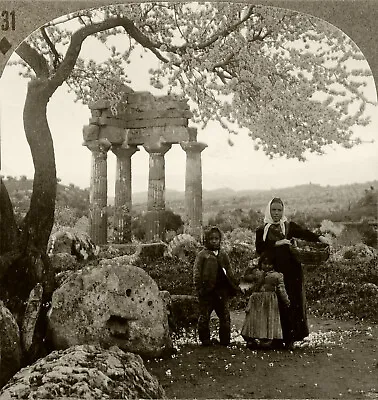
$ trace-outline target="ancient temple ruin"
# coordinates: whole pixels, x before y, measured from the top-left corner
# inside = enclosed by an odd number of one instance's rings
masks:
[[[148,187],[146,239],[151,242],[163,240],[165,233],[164,213],[165,209],[165,155],[173,144],[179,144],[186,154],[185,199],[186,216],[185,214],[186,231],[199,238],[202,230],[202,185],[201,152],[208,146],[197,141],[197,129],[188,127],[189,120],[192,115],[187,102],[171,95],[156,97],[148,92],[134,92],[128,89],[114,111],[109,101],[99,100],[89,105],[92,116],[83,130],[84,144],[92,153],[92,163],[90,189],[90,204],[89,217],[91,238],[97,244],[102,245],[107,243],[107,154],[110,149],[116,156],[116,170],[114,224],[114,243],[126,243],[131,241],[132,174],[131,161],[132,155],[142,146],[149,154],[149,182]]]

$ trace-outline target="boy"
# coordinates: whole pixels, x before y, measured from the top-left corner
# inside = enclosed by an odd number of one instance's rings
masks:
[[[235,296],[238,291],[238,286],[233,276],[228,255],[225,251],[221,249],[221,244],[222,234],[218,227],[212,227],[204,234],[204,241],[205,249],[201,250],[197,256],[194,265],[193,277],[194,279],[194,286],[199,302],[198,336],[203,346],[209,346],[213,343],[210,340],[210,330],[209,326],[211,313],[214,309],[219,319],[219,343],[224,346],[230,345],[230,318],[229,301],[231,297]]]

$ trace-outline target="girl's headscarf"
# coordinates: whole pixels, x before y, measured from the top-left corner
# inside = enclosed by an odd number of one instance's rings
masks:
[[[268,233],[268,231],[271,225],[278,225],[278,223],[284,236],[286,232],[286,228],[285,223],[287,220],[286,216],[284,214],[284,206],[282,200],[279,198],[273,198],[268,204],[265,210],[264,221],[265,226],[264,227],[263,237],[263,241],[265,241]],[[283,214],[279,222],[274,222],[271,215],[271,204],[273,203],[276,202],[282,204],[283,208]]]

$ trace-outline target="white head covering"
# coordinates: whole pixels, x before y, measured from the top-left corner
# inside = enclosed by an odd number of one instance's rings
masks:
[[[267,236],[268,231],[271,225],[274,224],[274,225],[279,223],[281,228],[282,233],[285,235],[286,229],[285,223],[287,219],[283,212],[283,214],[279,222],[277,223],[273,221],[271,214],[271,205],[272,201],[276,199],[275,197],[274,199],[270,200],[265,210],[264,221],[265,226],[264,227],[263,237],[263,241],[265,241]]]

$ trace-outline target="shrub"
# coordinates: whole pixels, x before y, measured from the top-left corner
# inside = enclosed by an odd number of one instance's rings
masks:
[[[372,226],[367,223],[367,221],[363,221],[362,223],[357,226],[358,231],[362,236],[362,241],[367,245],[376,248],[378,247],[378,235],[376,229]]]
[[[140,260],[136,265],[146,271],[156,282],[160,290],[167,290],[172,295],[193,295],[193,266],[191,263],[187,263],[178,259],[173,259],[161,257],[158,257],[153,260]]]
[[[377,308],[378,298],[378,275],[377,256],[364,261],[354,262],[341,261],[329,262],[306,273],[306,294],[310,310],[316,314],[329,316],[336,318],[346,318],[367,319],[378,323],[378,312]]]
[[[363,238],[360,232],[354,227],[348,227],[350,226],[346,227],[345,227],[335,241],[335,247],[351,246],[357,243],[361,243]]]
[[[132,231],[134,238],[140,241],[144,241],[146,236],[146,218],[147,214],[145,213],[139,214],[137,213],[133,215],[131,224],[132,228]],[[182,231],[184,223],[180,215],[176,214],[170,210],[165,210],[164,213],[165,223],[165,227],[166,231],[172,231],[176,233],[176,234]],[[172,233],[168,234],[168,239],[171,239]]]
[[[195,296],[185,295],[173,295],[172,298],[171,308],[172,318],[171,317],[173,331],[178,332],[182,329],[188,329],[192,328],[196,326],[199,314],[198,300]]]

